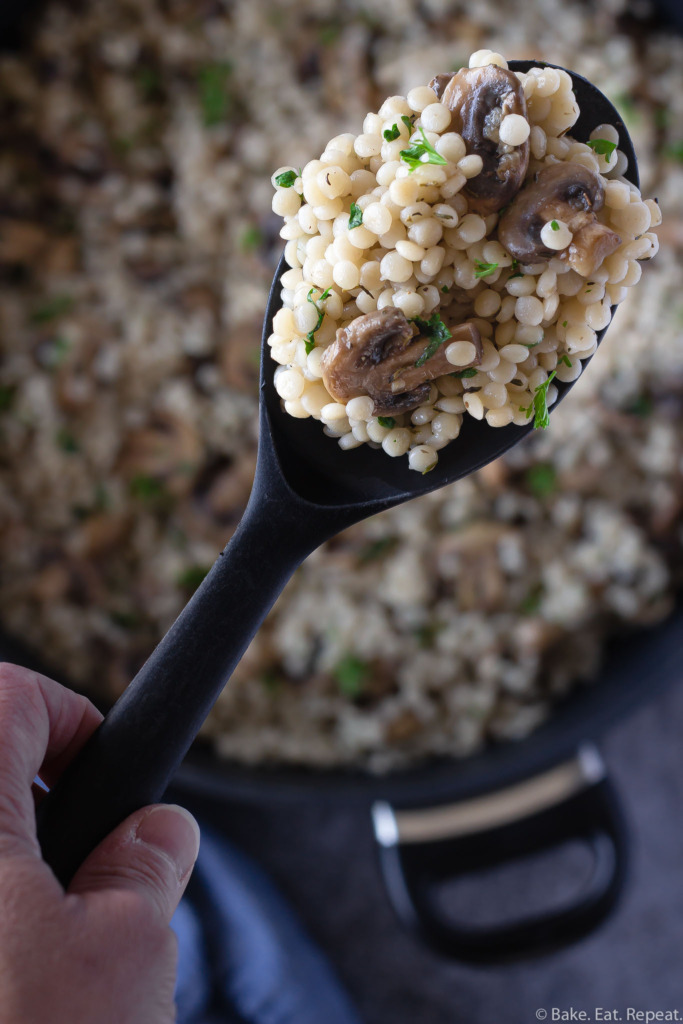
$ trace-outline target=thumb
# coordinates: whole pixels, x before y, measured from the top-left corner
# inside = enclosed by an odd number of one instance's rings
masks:
[[[155,909],[165,923],[169,922],[185,889],[198,854],[200,835],[197,823],[191,814],[180,806],[161,804],[146,807],[130,816],[101,842],[85,861],[74,877],[68,891],[82,894],[97,891],[125,890],[143,896]]]

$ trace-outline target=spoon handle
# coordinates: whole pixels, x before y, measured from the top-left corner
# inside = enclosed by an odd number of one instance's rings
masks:
[[[108,833],[136,809],[158,801],[222,689],[281,590],[302,560],[328,537],[346,525],[333,513],[328,516],[283,492],[280,481],[269,479],[264,487],[264,473],[258,474],[250,502],[236,533],[182,613],[52,791],[42,801],[37,812],[38,834],[43,856],[65,887],[85,858]]]

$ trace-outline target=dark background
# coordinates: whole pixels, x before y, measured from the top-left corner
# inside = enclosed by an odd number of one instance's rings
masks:
[[[683,1011],[683,747],[683,687],[675,686],[657,697],[606,735],[599,746],[622,798],[632,837],[632,863],[624,897],[610,920],[596,934],[570,948],[532,961],[485,969],[448,961],[430,950],[397,923],[382,886],[369,819],[365,811],[330,802],[249,805],[209,804],[186,793],[175,794],[205,821],[212,821],[267,868],[297,911],[310,933],[327,953],[354,1000],[364,1024],[453,1024],[461,1022],[534,1021],[536,1009],[585,1010],[592,1016],[594,1007],[615,1008],[626,1021],[626,1009]],[[494,878],[464,886],[459,893],[460,905],[491,919],[503,904],[539,897],[539,881],[555,890],[577,880],[585,863],[575,848],[558,851],[543,871],[531,870],[500,886]]]

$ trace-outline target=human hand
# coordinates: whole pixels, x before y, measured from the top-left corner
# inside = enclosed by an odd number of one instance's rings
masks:
[[[12,665],[0,664],[0,1021],[4,1024],[167,1024],[175,1020],[174,995],[177,942],[168,924],[189,879],[198,852],[199,830],[192,816],[181,808],[158,804],[136,812],[105,838],[79,869],[66,893],[40,855],[36,833],[33,779],[37,776],[51,787],[103,717],[87,699],[38,674]]]

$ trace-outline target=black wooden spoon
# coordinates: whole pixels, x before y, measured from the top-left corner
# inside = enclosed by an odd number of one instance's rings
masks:
[[[274,367],[266,342],[280,298],[280,277],[287,267],[281,259],[274,278],[264,322],[261,369],[260,434],[256,472],[250,500],[236,533],[180,616],[51,793],[44,798],[38,809],[38,834],[44,858],[65,887],[88,853],[117,825],[139,807],[158,801],[221,691],[284,585],[307,555],[326,540],[357,521],[467,476],[525,438],[532,426],[495,428],[466,416],[459,438],[440,451],[437,467],[424,476],[408,469],[407,458],[394,458],[366,446],[342,452],[335,440],[324,435],[320,422],[296,420],[283,412],[273,384]],[[594,127],[603,123],[613,124],[619,132],[619,146],[629,159],[627,178],[638,185],[637,163],[631,141],[617,110],[597,88],[581,76],[571,73],[581,115],[571,135],[585,141]],[[537,61],[510,61],[513,71],[528,71]],[[558,384],[558,403],[574,384]]]

